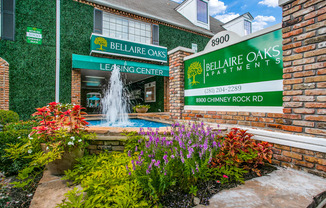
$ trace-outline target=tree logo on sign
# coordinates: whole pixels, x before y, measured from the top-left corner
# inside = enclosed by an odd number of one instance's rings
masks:
[[[105,38],[101,37],[97,37],[94,42],[96,45],[100,45],[100,48],[96,48],[99,50],[104,51],[106,50],[101,47],[104,47],[102,46],[107,47],[107,42]]]
[[[187,76],[188,74],[188,79],[193,79],[191,83],[191,85],[195,85],[199,84],[199,82],[195,80],[195,78],[196,76],[201,74],[203,70],[201,64],[198,62],[194,62],[188,67]]]

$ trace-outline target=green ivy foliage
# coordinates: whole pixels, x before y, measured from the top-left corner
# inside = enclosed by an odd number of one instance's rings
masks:
[[[188,48],[192,48],[192,43],[196,43],[198,47],[198,51],[202,51],[204,49],[210,38],[209,38],[184,31],[172,28],[167,26],[161,25],[159,25],[159,37],[160,45],[168,47],[168,51],[173,49],[179,46],[182,46]]]
[[[38,106],[43,106],[50,102],[54,101],[55,95],[55,62],[56,8],[55,1],[31,0],[16,0],[16,30],[15,41],[0,40],[0,57],[4,59],[9,63],[10,77],[10,109],[18,113],[22,119],[28,119]],[[93,7],[71,0],[61,0],[61,56],[60,79],[60,102],[71,102],[71,77],[72,53],[84,55],[88,55],[90,42],[89,38],[93,29]],[[27,27],[34,27],[42,29],[42,45],[30,44],[26,42],[26,31]]]

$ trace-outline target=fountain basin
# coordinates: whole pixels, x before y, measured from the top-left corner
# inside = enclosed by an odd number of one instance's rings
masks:
[[[102,127],[127,127],[146,128],[155,128],[166,127],[170,127],[171,125],[167,123],[158,122],[149,120],[135,118],[133,119],[129,119],[129,122],[125,123],[113,123],[115,124],[109,123],[105,120],[89,120],[89,126]]]

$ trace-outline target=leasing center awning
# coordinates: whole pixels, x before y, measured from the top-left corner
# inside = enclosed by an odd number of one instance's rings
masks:
[[[82,55],[72,54],[72,68],[85,69],[95,70],[108,71],[112,71],[114,66],[115,65],[120,68],[120,72],[131,73],[142,74],[146,75],[165,76],[169,76],[169,67],[167,66],[151,64],[120,60],[104,58],[89,56]]]

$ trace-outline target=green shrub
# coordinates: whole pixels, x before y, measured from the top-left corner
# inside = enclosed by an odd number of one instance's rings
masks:
[[[10,110],[8,111],[4,110],[0,110],[0,124],[5,125],[8,123],[14,122],[18,122],[19,120],[19,115],[15,112]]]
[[[17,144],[22,142],[26,142],[27,139],[28,141],[28,136],[31,131],[32,130],[28,130],[24,129],[26,130],[12,130],[1,132],[0,133],[0,172],[4,172],[6,176],[11,175],[15,175],[19,172],[18,171],[23,169],[27,166],[30,161],[30,159],[23,158],[19,158],[14,160],[6,156],[6,154],[5,149],[9,148],[8,144]]]
[[[38,124],[37,122],[33,120],[28,120],[30,121],[21,121],[9,123],[8,124],[4,126],[4,131],[17,130],[29,130],[31,131],[34,126],[35,128]]]
[[[80,163],[72,170],[68,170],[66,173],[65,179],[72,180],[74,183],[81,184],[83,191],[78,191],[75,189],[66,194],[67,199],[62,203],[58,205],[61,208],[67,208],[78,207],[82,208],[95,207],[126,207],[130,208],[137,207],[150,207],[143,194],[141,187],[138,182],[128,170],[132,169],[131,159],[124,153],[102,153],[99,155],[92,155],[83,157],[79,161]],[[83,192],[87,192],[86,196],[83,196]]]

